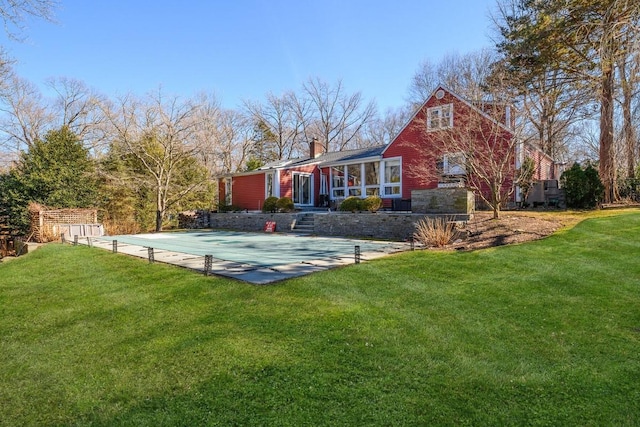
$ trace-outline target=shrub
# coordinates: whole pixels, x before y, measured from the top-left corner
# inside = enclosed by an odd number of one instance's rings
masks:
[[[371,212],[377,212],[382,206],[382,200],[380,197],[376,196],[367,196],[362,202],[362,208]]]
[[[597,171],[589,163],[584,170],[578,163],[574,163],[574,165],[563,173],[560,179],[561,184],[564,190],[567,207],[581,209],[592,209],[596,207],[603,197],[604,192],[604,188],[601,182]]]
[[[290,198],[286,197],[281,197],[281,198],[277,200],[276,205],[277,210],[281,212],[290,212],[294,210],[294,204],[292,200]]]
[[[266,213],[271,212],[276,212],[277,208],[278,197],[272,196],[265,199],[262,209],[262,211]]]
[[[526,157],[522,163],[522,164],[516,175],[516,184],[521,188],[521,194],[522,206],[524,207],[528,206],[526,201],[534,183],[535,163],[532,158]]]
[[[232,205],[227,205],[226,203],[222,202],[218,204],[218,212],[223,212],[221,213],[228,212],[238,212],[242,210],[242,208],[236,205],[230,204]]]
[[[640,201],[640,178],[628,178],[626,179],[620,179],[618,183],[618,190],[620,194],[621,199],[631,201]]]
[[[428,247],[441,247],[447,245],[452,241],[456,233],[455,223],[446,217],[429,218],[427,217],[418,222],[413,236],[415,240]]]
[[[360,197],[350,196],[343,200],[339,207],[339,211],[349,211],[354,212],[358,211],[363,210],[363,201]]]

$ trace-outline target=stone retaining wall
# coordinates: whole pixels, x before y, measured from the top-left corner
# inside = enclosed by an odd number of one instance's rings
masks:
[[[351,213],[343,212],[324,213],[314,213],[314,229],[313,234],[323,236],[339,236],[372,238],[401,241],[409,239],[415,231],[415,224],[420,220],[425,218],[425,214],[381,212],[374,213],[366,212]],[[277,232],[291,232],[296,220],[298,213],[277,213],[273,214],[255,213],[210,213],[209,228],[228,229],[257,232],[263,230],[266,221],[277,221]],[[465,221],[469,219],[469,215],[447,215],[453,220]]]
[[[347,236],[373,238],[393,240],[401,241],[409,239],[413,234],[415,230],[415,223],[424,217],[424,215],[408,213],[395,213],[379,212],[375,213],[365,212],[350,213],[344,212],[334,212],[326,214],[315,214],[315,233],[319,235],[332,236]]]
[[[412,203],[411,207],[413,212],[417,213],[432,214],[449,214],[453,213],[464,214],[471,214],[475,209],[475,197],[472,191],[465,188],[438,188],[436,189],[412,190],[411,195],[411,199]]]
[[[290,232],[295,222],[297,213],[244,213],[242,212],[238,213],[228,212],[226,213],[209,213],[209,219],[208,228],[221,229],[226,229],[257,232],[258,231],[263,231],[266,221],[276,221],[276,231],[281,232]]]

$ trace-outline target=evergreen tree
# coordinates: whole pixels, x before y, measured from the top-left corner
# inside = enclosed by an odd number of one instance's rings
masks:
[[[65,127],[47,132],[43,140],[36,140],[28,152],[22,152],[17,167],[0,177],[0,215],[8,215],[10,225],[26,232],[28,227],[28,203],[34,202],[44,205],[59,208],[81,208],[93,206],[96,202],[97,190],[94,164],[87,151],[74,133]]]
[[[94,164],[90,158],[89,154],[77,137],[66,127],[48,132],[43,140],[37,140],[30,150],[22,155],[18,169],[22,184],[31,201],[58,208],[91,207],[95,202],[97,187]]]
[[[567,207],[578,209],[593,209],[601,202],[604,192],[604,187],[599,177],[598,171],[590,164],[584,169],[576,162],[574,165],[563,173],[560,180],[565,193]]]
[[[544,75],[548,69],[562,70],[561,77],[575,86],[588,86],[600,107],[599,174],[605,189],[604,197],[606,202],[614,201],[616,173],[614,150],[614,93],[616,88],[615,61],[621,51],[629,50],[627,44],[635,42],[634,38],[626,36],[637,31],[640,19],[640,2],[624,0],[571,0],[563,1],[513,0],[513,13],[505,15],[505,25],[500,28],[502,37],[499,48],[505,55],[513,73],[526,85],[530,85],[536,76]]]

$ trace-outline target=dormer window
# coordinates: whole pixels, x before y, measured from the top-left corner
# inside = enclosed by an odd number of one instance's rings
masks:
[[[427,130],[432,131],[450,128],[453,126],[453,104],[446,104],[435,107],[427,108]]]

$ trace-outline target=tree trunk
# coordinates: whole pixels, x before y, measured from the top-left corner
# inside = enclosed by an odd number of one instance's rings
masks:
[[[156,193],[156,224],[155,231],[158,232],[162,231],[162,224],[164,208],[163,205],[162,191],[159,183]]]
[[[500,207],[501,203],[500,202],[501,198],[500,193],[501,185],[498,183],[493,182],[491,190],[492,192],[492,199],[493,219],[499,219],[500,215]]]
[[[636,158],[636,152],[635,148],[636,144],[635,137],[635,133],[632,122],[631,101],[631,97],[625,97],[623,104],[624,128],[624,135],[626,148],[627,162],[627,178],[631,179],[635,178]]]
[[[159,210],[157,210],[156,213],[156,226],[155,231],[158,232],[162,231],[162,212]]]
[[[613,124],[613,115],[614,117],[613,103],[614,76],[612,62],[603,57],[602,71],[601,104],[600,114],[599,161],[599,174],[604,187],[604,203],[612,203],[615,199],[615,178]]]
[[[632,107],[632,100],[633,96],[632,89],[632,83],[627,79],[626,66],[625,60],[620,62],[618,66],[622,90],[623,133],[625,144],[625,152],[627,159],[627,178],[631,179],[635,178],[636,158],[636,151],[635,130],[633,126]]]

